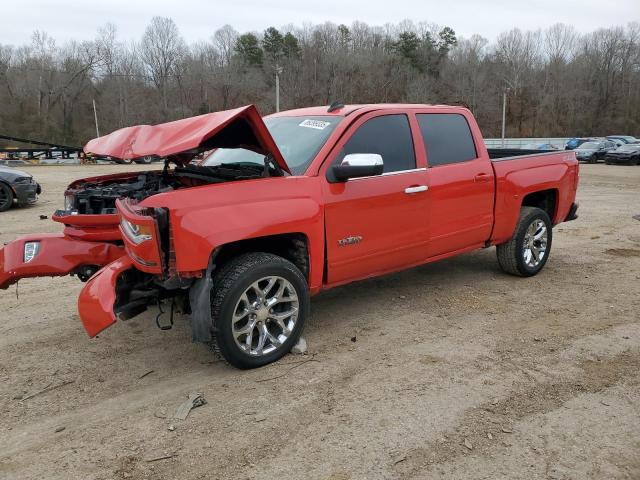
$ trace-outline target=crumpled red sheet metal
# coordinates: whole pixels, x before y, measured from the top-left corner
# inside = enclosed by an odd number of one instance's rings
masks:
[[[240,108],[212,113],[156,125],[141,125],[123,128],[101,137],[89,141],[84,148],[85,152],[127,160],[148,156],[156,156],[160,157],[175,156],[177,161],[188,162],[194,155],[179,155],[197,149],[205,143],[218,147],[243,147],[265,154],[271,154],[284,171],[291,172],[255,106],[250,105]]]

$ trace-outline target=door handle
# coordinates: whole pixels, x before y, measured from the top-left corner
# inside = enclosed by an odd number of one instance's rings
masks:
[[[474,179],[475,182],[485,182],[490,180],[490,175],[486,173],[480,173],[475,176]]]
[[[418,186],[413,186],[405,188],[404,192],[407,194],[413,194],[421,192],[426,191],[428,190],[428,186],[424,185],[416,185]]]

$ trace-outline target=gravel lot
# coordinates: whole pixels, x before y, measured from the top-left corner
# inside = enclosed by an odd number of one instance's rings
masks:
[[[90,341],[77,316],[76,299],[82,285],[76,278],[28,279],[0,294],[0,478],[149,479],[319,479],[526,478],[531,479],[640,478],[640,221],[631,218],[640,212],[640,168],[599,165],[582,165],[579,220],[556,227],[550,261],[540,275],[529,279],[512,278],[498,271],[494,248],[326,292],[312,301],[312,316],[305,333],[310,348],[307,356],[288,356],[277,363],[255,371],[237,371],[216,360],[205,346],[191,343],[187,319],[180,318],[172,331],[157,330],[152,312],[115,325]],[[61,206],[64,186],[76,178],[125,170],[123,166],[29,167],[45,190],[37,206],[0,213],[0,243],[24,233],[61,230],[59,224],[38,218]],[[202,392],[209,403],[193,410],[184,422],[170,418],[190,392]]]

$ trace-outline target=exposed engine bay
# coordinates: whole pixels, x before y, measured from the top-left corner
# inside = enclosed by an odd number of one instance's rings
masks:
[[[137,174],[119,175],[114,177],[96,178],[78,181],[71,184],[65,193],[65,211],[75,214],[116,214],[115,201],[120,198],[129,198],[139,201],[156,194],[174,190],[199,186],[208,184],[251,179],[279,175],[279,171],[265,162],[265,166],[247,162],[248,163],[227,164],[211,166],[189,164],[169,169],[167,164],[162,171],[148,171]]]

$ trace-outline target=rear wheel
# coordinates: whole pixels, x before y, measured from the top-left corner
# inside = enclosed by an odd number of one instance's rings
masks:
[[[538,273],[545,265],[549,256],[552,242],[552,226],[549,216],[544,210],[533,207],[522,207],[520,217],[514,235],[508,242],[497,246],[497,254],[498,262],[502,270],[513,275],[524,276],[532,276]]]
[[[597,158],[595,154],[589,157],[588,162],[589,164],[593,164],[597,163]]]
[[[14,198],[13,192],[9,186],[3,183],[0,183],[0,212],[6,211],[12,206]]]
[[[133,161],[137,164],[150,164],[152,161],[153,157],[149,156],[145,156],[136,159]]]
[[[635,156],[637,157],[631,157],[629,161],[629,165],[633,166],[638,165],[640,158],[640,157]]]
[[[232,259],[215,274],[212,292],[212,312],[213,334],[212,347],[231,365],[243,369],[259,367],[277,360],[289,352],[299,338],[309,311],[309,295],[306,279],[296,266],[284,258],[268,253],[248,253]]]

